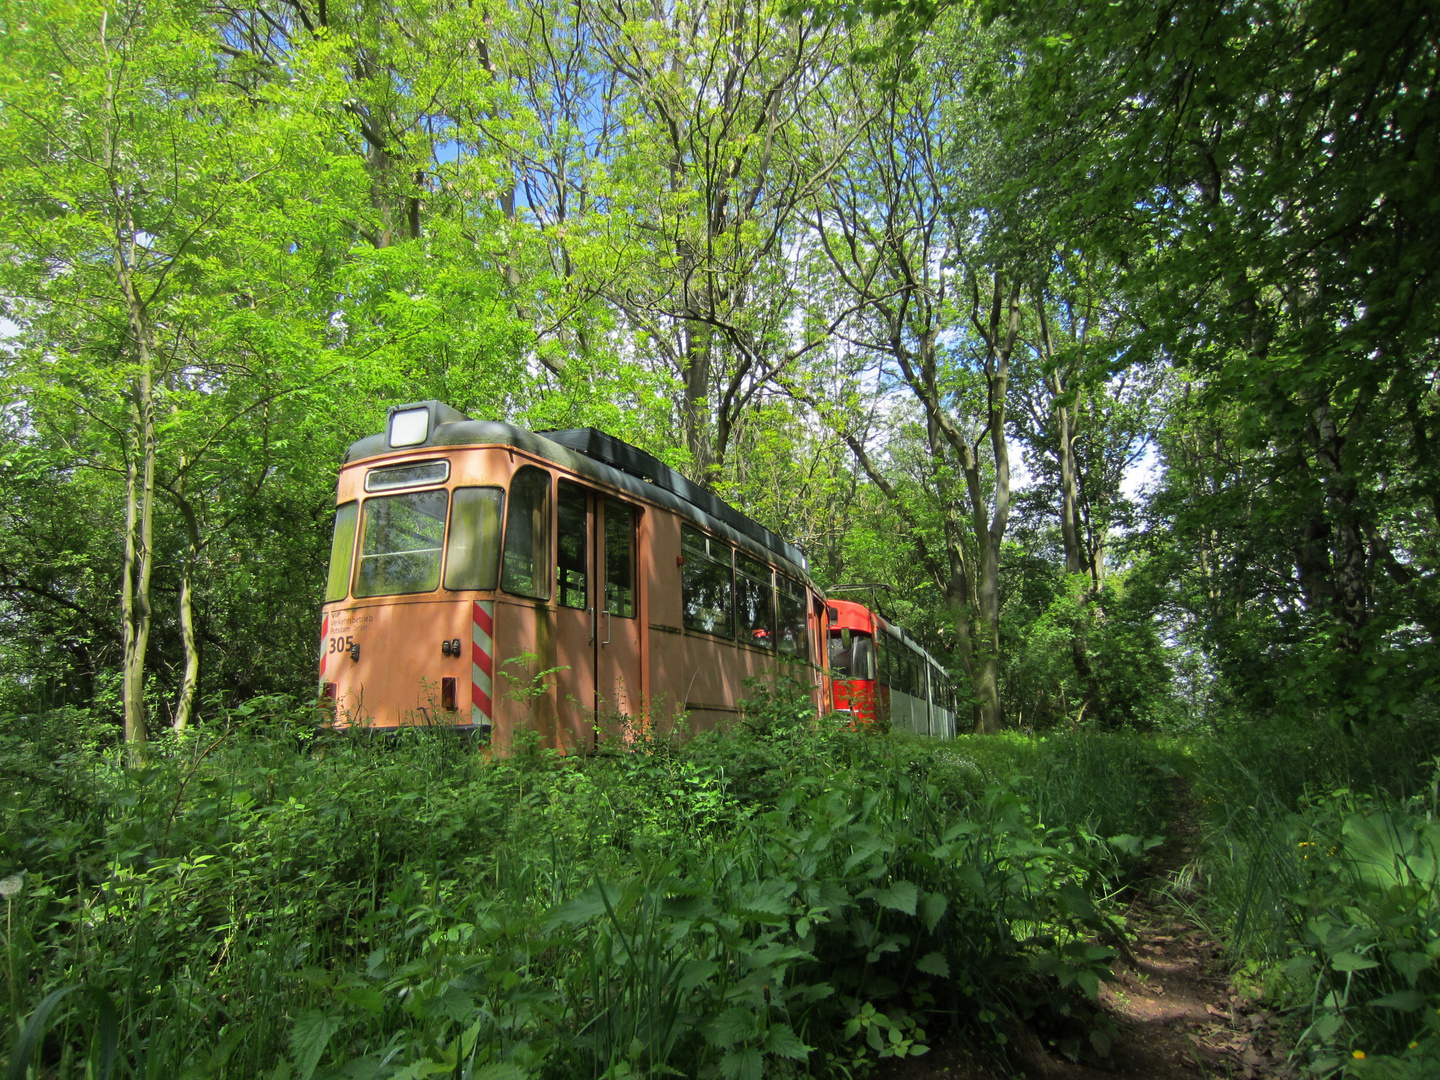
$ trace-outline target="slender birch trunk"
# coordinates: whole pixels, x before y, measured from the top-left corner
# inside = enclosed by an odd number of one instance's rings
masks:
[[[177,733],[187,730],[194,711],[194,704],[197,692],[200,661],[193,613],[194,574],[203,548],[197,514],[185,494],[186,461],[182,460],[175,487],[174,497],[186,527],[187,545],[180,572],[178,607],[184,662],[182,680],[178,693],[172,728]]]
[[[131,388],[131,445],[127,463],[125,541],[122,586],[123,650],[122,694],[126,743],[139,747],[147,741],[145,689],[145,663],[152,618],[150,585],[153,562],[153,517],[155,486],[155,431],[149,363],[142,363],[142,369]]]
[[[156,458],[156,429],[154,409],[154,336],[148,310],[135,277],[138,230],[133,216],[132,189],[122,175],[125,165],[120,147],[119,66],[110,61],[107,18],[102,14],[99,45],[107,60],[105,114],[110,122],[105,141],[104,168],[108,176],[115,210],[112,253],[116,282],[122,296],[136,371],[129,388],[130,422],[126,468],[126,507],[122,593],[123,644],[122,696],[126,742],[136,750],[146,742],[145,662],[152,619],[151,586]]]

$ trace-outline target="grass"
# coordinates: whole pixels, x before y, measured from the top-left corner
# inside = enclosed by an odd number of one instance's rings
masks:
[[[1415,1078],[1440,1076],[1440,768],[1434,724],[1417,722],[1406,725],[1377,725],[1351,736],[1312,727],[1243,725],[1212,740],[1170,745],[1169,753],[1189,779],[1202,815],[1200,856],[1188,874],[1199,912],[1226,943],[1230,961],[1245,978],[1262,986],[1272,1006],[1288,1019],[1297,1043],[1296,1060],[1310,1075]]]
[[[116,1007],[115,1077],[384,1077],[861,1076],[881,1058],[922,1052],[935,1032],[960,1027],[1002,1060],[1017,1024],[1038,1026],[1062,1045],[1081,1045],[1110,951],[1093,943],[1107,925],[1103,898],[1143,864],[1144,840],[1159,830],[1168,780],[1162,760],[1138,741],[1091,739],[922,741],[868,736],[813,721],[784,697],[758,700],[737,730],[674,742],[634,742],[604,757],[562,758],[529,741],[501,760],[440,731],[376,740],[319,733],[284,703],[251,703],[243,714],[158,747],[142,768],[127,768],[100,731],[75,716],[0,720],[0,877],[24,872],[7,906],[0,1002],[17,1029],[49,992],[84,986],[58,1006],[32,1060],[35,1077],[98,1076],[102,1003]]]

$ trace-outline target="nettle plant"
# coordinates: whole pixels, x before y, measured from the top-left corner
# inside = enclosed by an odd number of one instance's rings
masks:
[[[34,1018],[50,992],[83,986],[35,1024],[34,1055],[68,1077],[98,1053],[91,1006],[104,994],[116,1007],[115,1075],[288,1078],[542,1077],[859,1075],[881,1058],[923,1054],[937,1025],[959,1022],[1001,1053],[1019,1023],[1036,1023],[1074,1056],[1098,1042],[1089,998],[1106,975],[1105,918],[1093,899],[1113,887],[1117,852],[1088,825],[1040,824],[1024,789],[957,767],[953,751],[797,721],[790,710],[732,731],[671,741],[647,736],[588,759],[522,744],[510,756],[491,756],[439,731],[412,731],[388,740],[324,732],[297,739],[301,724],[237,722],[224,737],[160,744],[145,767],[1,738],[6,860],[28,871],[7,922],[5,987],[12,1015]]]
[[[560,905],[538,911],[466,891],[459,880],[419,878],[391,895],[372,926],[378,937],[421,943],[412,955],[378,953],[345,979],[337,1011],[309,1016],[299,1028],[311,1040],[293,1048],[296,1067],[309,1064],[316,1036],[337,1035],[332,1064],[384,1074],[385,1064],[474,1075],[502,1064],[525,1075],[757,1077],[859,1071],[880,1058],[923,1054],[930,1018],[947,1013],[976,1017],[999,1045],[1021,1012],[1049,1011],[1085,1019],[1084,1000],[1106,976],[1110,950],[1089,943],[1103,923],[1085,889],[1087,872],[1031,822],[1014,794],[996,789],[959,821],[934,813],[933,793],[897,769],[886,786],[853,795],[823,790],[827,777],[802,776],[778,805],[711,847],[661,855],[636,850],[624,878],[597,878]],[[384,1030],[407,1031],[406,1046],[378,1042]],[[373,1047],[354,1057],[342,1047]]]
[[[1322,1075],[1419,1076],[1440,1073],[1440,822],[1421,799],[1396,807],[1338,792],[1287,823],[1301,883],[1289,896],[1295,954],[1280,967],[1281,987],[1308,1011],[1308,1022],[1299,1040],[1311,1071]]]

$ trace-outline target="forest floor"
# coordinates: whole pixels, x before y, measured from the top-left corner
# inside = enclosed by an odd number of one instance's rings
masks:
[[[1030,1080],[1293,1080],[1299,1073],[1287,1063],[1289,1047],[1272,1025],[1273,1015],[1264,1008],[1259,989],[1232,978],[1223,965],[1220,946],[1188,913],[1176,896],[1184,895],[1185,872],[1193,861],[1198,827],[1194,803],[1183,780],[1174,779],[1173,816],[1167,841],[1159,850],[1150,874],[1132,886],[1124,920],[1130,941],[1112,967],[1116,981],[1102,984],[1098,1005],[1113,1034],[1107,1055],[1077,1063],[1051,1050],[1034,1031],[1019,1032],[1013,1058]],[[1004,1072],[985,1065],[963,1041],[939,1039],[923,1057],[886,1061],[877,1072],[878,1080],[1010,1080]]]

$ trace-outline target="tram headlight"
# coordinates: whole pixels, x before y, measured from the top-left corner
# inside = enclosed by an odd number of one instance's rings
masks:
[[[427,408],[398,411],[392,414],[390,418],[389,444],[391,448],[419,445],[425,442],[429,434],[430,413]]]

